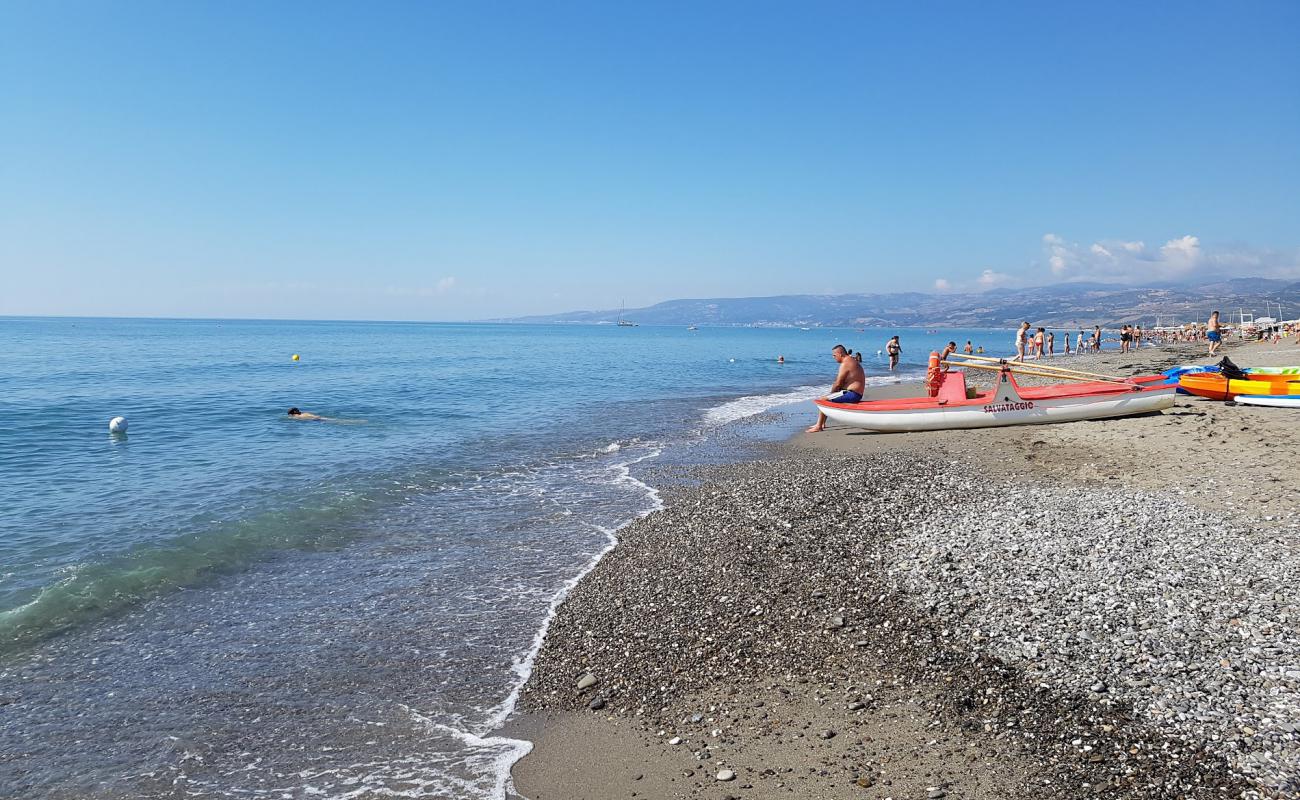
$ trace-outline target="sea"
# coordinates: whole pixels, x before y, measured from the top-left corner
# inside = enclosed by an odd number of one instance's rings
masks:
[[[861,351],[873,386],[923,374],[927,355],[951,339],[1006,351],[1013,335],[1007,330],[813,329],[0,317],[0,798],[514,798],[508,769],[530,746],[498,733],[515,705],[551,616],[566,592],[613,545],[618,528],[661,507],[660,490],[697,465],[733,463],[813,422],[812,397],[825,392],[837,366],[828,353],[837,342]],[[881,351],[889,335],[901,335],[903,363],[891,374]],[[291,406],[327,419],[292,419]],[[116,417],[126,419],[126,432],[109,432]]]

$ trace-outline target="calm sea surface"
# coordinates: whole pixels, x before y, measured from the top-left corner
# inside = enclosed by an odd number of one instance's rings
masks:
[[[827,352],[837,341],[867,353],[868,374],[884,375],[877,352],[891,333],[902,334],[905,373],[919,372],[928,352],[951,338],[1005,351],[1009,331],[770,330],[361,323],[0,318],[0,797],[503,797],[508,767],[527,745],[492,734],[509,712],[557,596],[610,546],[615,529],[659,506],[650,469],[743,457],[745,442],[790,431],[813,417],[807,399],[828,385],[836,367]],[[338,421],[298,421],[285,416],[291,405]],[[107,431],[115,415],[129,420],[126,436]],[[735,423],[775,409],[742,433]]]

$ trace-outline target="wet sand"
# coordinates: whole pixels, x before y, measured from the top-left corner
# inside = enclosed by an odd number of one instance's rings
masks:
[[[1255,602],[1255,575],[1290,562],[1297,536],[1296,426],[1289,412],[1180,397],[1174,410],[1144,418],[970,431],[880,435],[839,428],[795,438],[771,457],[668,495],[666,509],[621,531],[619,544],[573,592],[554,621],[511,730],[536,746],[514,769],[517,790],[533,800],[598,797],[703,798],[1285,797],[1297,790],[1296,686],[1292,589],[1270,586],[1264,606]],[[1091,371],[1127,374],[1207,361],[1198,346],[1056,360]],[[1300,348],[1245,344],[1226,351],[1242,367],[1300,363]],[[1153,592],[1163,596],[1161,611],[1072,615],[1093,600],[1140,605]],[[1110,532],[1078,550],[1078,541],[1098,518]],[[1184,535],[1178,520],[1223,533]],[[1045,516],[1023,513],[1043,493]],[[1220,594],[1239,598],[1226,610],[1215,605]],[[1006,545],[1012,554],[985,561],[991,551]],[[870,393],[915,393],[906,385]]]

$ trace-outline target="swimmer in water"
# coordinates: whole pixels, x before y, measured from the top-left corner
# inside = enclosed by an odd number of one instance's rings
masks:
[[[785,363],[785,360],[783,355],[779,355],[777,359],[777,363],[781,363],[781,364]]]
[[[303,420],[318,421],[342,425],[362,425],[367,423],[367,420],[358,419],[331,418],[308,412],[302,411],[296,407],[288,409],[288,415],[290,419]]]

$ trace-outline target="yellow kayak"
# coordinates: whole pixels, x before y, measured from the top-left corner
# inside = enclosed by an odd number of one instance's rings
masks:
[[[1179,378],[1179,387],[1192,394],[1218,400],[1230,400],[1239,395],[1293,395],[1300,394],[1300,376],[1287,374],[1261,374],[1251,372],[1246,379],[1228,379],[1217,373],[1199,373],[1184,375]]]

